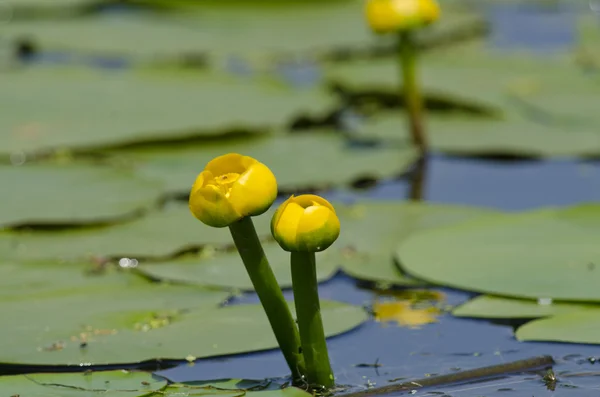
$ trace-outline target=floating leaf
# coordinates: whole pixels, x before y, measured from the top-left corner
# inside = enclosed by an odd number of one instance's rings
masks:
[[[6,132],[0,136],[0,153],[11,155],[60,148],[87,149],[99,147],[111,147],[139,142],[176,140],[200,136],[215,136],[231,130],[258,130],[286,125],[303,113],[320,112],[333,107],[333,99],[317,88],[296,90],[260,80],[244,80],[213,73],[150,73],[127,71],[118,72],[79,68],[44,67],[0,74],[0,82],[5,88],[0,95],[0,102],[6,102],[5,115],[0,122],[0,129]]]
[[[88,260],[95,258],[134,258],[140,260],[150,258],[167,258],[179,252],[190,249],[195,249],[209,245],[219,247],[229,246],[233,244],[229,230],[225,228],[220,229],[208,227],[194,218],[186,204],[174,204],[160,211],[154,211],[139,219],[126,223],[103,228],[54,232],[12,233],[0,233],[0,258],[31,262],[52,259],[66,261]],[[271,211],[263,216],[253,218],[260,237],[270,236],[270,217]],[[83,192],[88,192],[88,186]]]
[[[149,397],[171,397],[205,395],[216,395],[226,397],[236,397],[242,394],[249,397],[309,397],[311,394],[301,389],[294,387],[284,387],[278,384],[265,385],[264,382],[249,381],[236,379],[225,381],[189,382],[169,385],[165,390],[155,394],[150,395]]]
[[[595,77],[582,73],[572,61],[559,56],[548,58],[528,56],[521,53],[495,53],[485,48],[481,41],[470,44],[451,48],[425,54],[422,59],[421,78],[425,95],[430,97],[455,98],[455,103],[477,103],[481,107],[494,109],[513,119],[524,118],[533,123],[542,124],[537,129],[548,126],[549,134],[559,126],[571,136],[574,130],[583,134],[596,131],[592,128],[598,121],[596,114],[590,107],[591,99],[600,93]],[[396,60],[391,57],[377,60],[366,60],[332,65],[329,70],[329,79],[336,82],[355,95],[368,92],[379,92],[385,94],[399,94],[400,84]],[[441,108],[430,110],[440,112],[449,110]]]
[[[136,163],[139,175],[163,181],[171,191],[188,193],[192,183],[205,164],[213,158],[226,152],[236,152],[256,158],[271,168],[277,178],[280,190],[296,190],[316,187],[320,188],[345,185],[362,178],[372,178],[377,179],[396,176],[406,171],[418,157],[417,151],[409,144],[399,148],[382,148],[352,147],[341,137],[331,131],[320,130],[313,132],[302,131],[295,134],[278,134],[269,138],[249,139],[229,142],[225,145],[218,142],[204,143],[196,145],[174,146],[169,149],[157,147],[114,152],[128,157]]]
[[[5,396],[34,397],[87,397],[93,395],[101,395],[105,397],[136,397],[146,396],[150,393],[157,392],[167,386],[167,381],[153,377],[150,373],[122,371],[103,371],[101,372],[69,373],[53,373],[7,376],[0,376],[0,388]]]
[[[552,317],[535,320],[528,323],[517,329],[516,334],[517,339],[521,341],[546,341],[595,344],[600,344],[600,335],[597,331],[600,326],[600,309],[587,310],[561,314]]]
[[[391,202],[363,202],[347,208],[336,206],[342,225],[342,230],[339,240],[331,249],[336,249],[340,251],[342,269],[351,276],[368,281],[401,285],[412,285],[422,282],[405,276],[394,263],[393,253],[398,242],[408,237],[413,233],[439,226],[451,224],[490,213],[490,210],[457,206],[413,203],[407,202],[401,203]]]
[[[414,235],[401,243],[397,251],[397,259],[409,274],[436,284],[491,294],[535,299],[542,298],[576,301],[600,301],[600,290],[596,287],[600,281],[600,253],[598,249],[596,236],[600,233],[600,205],[589,203],[561,209],[550,208],[514,214],[494,214],[459,224],[425,231]]]
[[[118,285],[84,292],[66,293],[41,299],[18,299],[0,303],[0,310],[7,325],[4,329],[5,343],[1,344],[0,362],[39,365],[92,365],[133,363],[154,359],[183,359],[189,356],[200,358],[276,348],[277,344],[261,305],[245,305],[217,308],[213,304],[224,297],[222,292],[211,292],[201,288],[146,283],[124,287]],[[362,308],[325,300],[322,305],[326,333],[329,337],[350,330],[366,320],[367,316]]]
[[[502,120],[486,120],[464,117],[431,115],[427,120],[429,140],[432,150],[458,155],[515,155],[525,157],[580,156],[600,156],[600,135],[592,122],[587,126],[581,126],[574,130],[558,125],[544,125],[516,115]],[[381,141],[393,144],[406,144],[410,138],[405,114],[399,113],[381,115],[368,121],[351,134],[354,139],[370,141],[370,140]]]
[[[406,277],[393,263],[393,251],[399,239],[417,230],[455,222],[488,213],[487,210],[453,206],[414,204],[416,203],[366,202],[356,205],[334,204],[342,225],[342,230],[339,240],[327,250],[317,254],[317,276],[320,281],[324,281],[333,276],[340,267],[349,275],[363,280],[400,285],[412,285],[419,281]],[[143,263],[137,268],[144,274],[157,279],[171,281],[249,290],[253,288],[237,252],[217,253],[214,257],[188,259],[157,263]],[[289,264],[289,254],[273,243],[264,247],[281,287],[291,287],[291,276]],[[255,218],[270,220],[270,215]],[[365,234],[366,229],[371,233]]]
[[[149,286],[148,282],[141,277],[132,275],[129,271],[99,264],[95,266],[83,266],[79,264],[59,264],[52,262],[46,262],[37,264],[5,263],[0,263],[0,302],[31,300],[41,300],[80,294],[102,292],[107,290],[136,288]],[[218,304],[228,297],[226,293],[212,293],[204,289],[193,289],[181,290],[176,290],[195,294],[200,301],[203,297],[211,298],[215,296],[214,305]],[[204,292],[209,292],[205,296]]]
[[[189,283],[245,290],[252,290],[253,286],[237,252],[218,254],[214,258],[177,260],[161,263],[148,263],[141,265],[138,269],[144,274],[156,279],[184,283]],[[280,286],[286,288],[292,286],[289,252],[283,251],[275,242],[264,246],[265,252]],[[317,277],[319,281],[324,281],[332,277],[340,266],[339,257],[329,250],[317,254]]]
[[[317,3],[267,7],[238,3],[236,7],[208,2],[194,10],[188,9],[181,13],[160,14],[140,13],[136,15],[102,15],[79,19],[65,20],[58,24],[51,21],[17,21],[6,26],[6,34],[10,39],[26,35],[33,38],[40,47],[50,50],[56,49],[148,57],[177,57],[190,53],[216,55],[236,54],[241,55],[268,54],[272,52],[323,50],[336,46],[359,46],[374,42],[375,37],[364,23],[360,1],[337,1]],[[223,29],[224,24],[237,28]],[[280,40],[284,34],[287,40]],[[307,30],[307,20],[311,25]]]
[[[128,171],[82,165],[32,165],[26,164],[18,166],[0,166],[0,182],[3,198],[0,208],[0,227],[36,224],[68,225],[77,224],[114,222],[134,215],[155,205],[163,192],[161,184],[134,176]]]
[[[559,302],[549,302],[529,300],[507,298],[496,296],[481,295],[455,308],[452,312],[453,315],[460,317],[489,318],[496,318],[507,319],[522,318],[526,319],[551,316],[589,309],[595,309],[599,306],[573,303]]]
[[[318,55],[336,50],[361,49],[380,43],[380,38],[373,34],[365,22],[362,1],[356,0],[341,1],[261,3],[207,1],[197,2],[179,12],[114,15],[97,15],[82,19],[63,20],[60,24],[49,21],[16,21],[3,27],[7,38],[31,37],[37,45],[46,50],[64,50],[149,58],[178,58],[190,54],[206,55],[220,59],[234,55],[234,61],[241,57],[254,60],[272,60],[271,56],[293,54]],[[477,17],[470,13],[453,14],[448,9],[443,19],[432,28],[434,32],[441,28],[449,28],[473,21]],[[181,2],[167,1],[167,6],[181,5]]]

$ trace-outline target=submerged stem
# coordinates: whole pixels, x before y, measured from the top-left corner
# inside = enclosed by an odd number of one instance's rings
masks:
[[[254,287],[267,316],[281,350],[291,371],[295,383],[303,377],[305,370],[303,357],[300,351],[301,344],[298,329],[280,288],[267,259],[255,229],[253,222],[249,216],[229,226],[232,237]]]
[[[303,353],[305,360],[307,382],[312,386],[331,388],[334,384],[334,378],[329,359],[326,341],[322,322],[318,292],[318,285],[316,273],[315,252],[291,252],[291,264],[294,298]]]
[[[398,38],[398,54],[401,68],[403,89],[403,96],[406,109],[408,113],[410,130],[413,143],[423,152],[426,152],[427,144],[423,123],[423,114],[422,116],[423,103],[417,80],[416,63],[417,53],[417,49],[412,31],[401,31]]]

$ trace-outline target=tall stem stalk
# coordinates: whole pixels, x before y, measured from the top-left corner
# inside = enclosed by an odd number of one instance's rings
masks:
[[[291,371],[295,382],[301,380],[305,372],[305,368],[298,329],[273,272],[266,257],[252,220],[250,217],[246,217],[229,226],[232,237],[256,292],[264,309],[281,350]]]
[[[413,143],[419,148],[422,153],[426,152],[427,144],[423,122],[423,103],[418,84],[418,78],[416,70],[417,49],[412,31],[403,31],[399,33],[398,42],[398,54],[400,62],[403,86],[403,93],[404,101],[409,118],[409,125]]]
[[[291,252],[291,266],[294,298],[303,353],[305,360],[307,382],[312,386],[330,388],[334,386],[334,378],[330,363],[321,315],[318,291],[315,256],[315,252]]]

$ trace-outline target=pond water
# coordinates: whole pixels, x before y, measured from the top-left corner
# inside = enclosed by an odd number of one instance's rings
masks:
[[[600,364],[595,364],[595,357],[600,357],[600,346],[548,343],[516,342],[511,325],[457,318],[442,313],[435,323],[423,325],[416,329],[371,321],[348,333],[329,339],[331,361],[339,384],[361,387],[381,386],[405,380],[502,363],[547,354],[555,357],[558,382],[554,391],[548,389],[539,374],[519,374],[472,384],[448,386],[414,392],[419,396],[443,395],[464,397],[489,396],[594,396],[600,389]],[[448,157],[434,154],[427,159],[423,172],[422,200],[428,202],[490,207],[510,211],[526,210],[546,206],[562,206],[591,201],[600,201],[600,162],[567,159],[552,161],[496,161]],[[517,46],[525,49],[549,51],[572,45],[575,32],[571,9],[562,2],[553,9],[542,11],[525,7],[492,7],[488,13],[492,26],[491,45],[501,50]],[[287,375],[287,366],[278,350],[257,353],[201,360],[192,365],[186,364],[157,373],[175,381],[206,380],[224,378],[262,379]],[[410,196],[414,180],[408,175],[401,179],[383,182],[370,189],[353,191],[341,190],[328,192],[325,197],[335,200],[353,200],[366,198],[388,200],[401,200]],[[359,287],[357,282],[343,274],[339,274],[331,280],[320,285],[321,298],[369,306],[378,297],[377,292]],[[319,71],[310,64],[277,69],[276,73],[293,82],[316,81]],[[467,301],[474,294],[448,289],[436,289],[444,295],[444,304],[452,306]],[[118,68],[131,66],[125,59],[85,58],[85,62],[101,67]],[[252,74],[240,59],[232,58],[224,65],[230,72],[243,75]],[[65,54],[46,54],[37,61],[62,62],[82,61]],[[246,294],[233,300],[230,304],[257,302],[255,294]],[[110,12],[125,12],[120,8]]]

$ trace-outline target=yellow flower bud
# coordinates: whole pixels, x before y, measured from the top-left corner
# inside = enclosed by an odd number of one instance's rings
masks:
[[[235,153],[231,153],[212,159],[198,176],[191,190],[189,201],[189,207],[194,216],[207,225],[215,227],[223,227],[228,226],[244,217],[259,215],[267,211],[277,197],[277,185],[275,177],[269,168],[252,157],[245,156]]]
[[[440,8],[436,0],[367,0],[365,12],[368,23],[372,30],[378,33],[385,33],[411,29],[417,27],[431,23],[439,19],[440,13]]]
[[[296,197],[292,196],[279,206],[273,217],[271,223],[271,231],[275,239],[285,251],[316,252],[325,250],[338,238],[340,231],[340,223],[334,208],[327,200],[315,195],[301,195]]]

